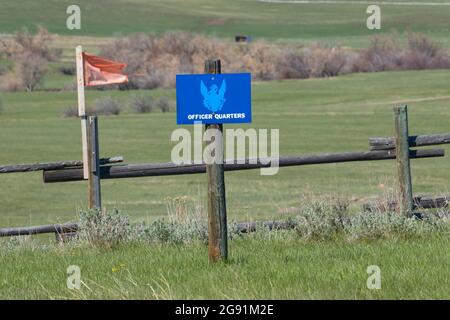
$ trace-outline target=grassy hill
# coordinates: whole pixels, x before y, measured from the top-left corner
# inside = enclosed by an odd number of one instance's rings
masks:
[[[258,38],[310,42],[320,41],[356,47],[363,47],[367,45],[368,37],[374,34],[389,32],[393,30],[421,32],[429,34],[433,38],[450,46],[448,38],[450,6],[386,5],[381,5],[382,15],[382,28],[379,32],[366,29],[367,9],[368,4],[350,4],[346,3],[326,4],[306,4],[272,3],[243,0],[134,0],[124,1],[119,0],[77,1],[82,13],[82,29],[73,31],[66,28],[66,7],[74,2],[67,0],[47,0],[43,1],[23,0],[21,1],[2,1],[0,13],[0,33],[11,33],[25,26],[33,30],[38,25],[46,26],[51,32],[62,35],[111,37],[138,32],[154,32],[159,33],[169,30],[181,30],[204,33],[225,37],[232,37],[238,34],[246,34]]]

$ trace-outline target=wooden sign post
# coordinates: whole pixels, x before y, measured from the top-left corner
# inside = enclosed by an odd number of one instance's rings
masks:
[[[89,148],[88,146],[89,154],[89,166],[90,170],[89,175],[89,208],[94,209],[101,210],[101,194],[100,171],[99,142],[98,133],[98,120],[97,116],[88,116],[89,128]]]
[[[78,103],[78,114],[81,119],[82,146],[83,158],[83,171],[84,179],[88,179],[90,170],[89,166],[88,137],[88,131],[87,118],[85,106],[84,78],[84,64],[82,47],[77,45],[76,50],[76,59],[77,81]]]
[[[76,50],[77,85],[78,97],[78,113],[81,120],[83,164],[83,177],[88,180],[89,190],[89,208],[100,210],[101,206],[100,175],[99,149],[98,138],[98,121],[96,116],[92,117],[87,116],[85,107],[84,78],[84,63],[82,47],[77,45]]]
[[[208,189],[207,193],[208,197],[208,250],[210,261],[215,262],[221,260],[226,260],[228,256],[227,231],[227,220],[225,194],[225,189],[223,157],[223,144],[219,143],[220,147],[215,149],[215,159],[222,159],[221,163],[215,163],[206,165],[206,169],[208,184]],[[205,73],[214,74],[221,73],[221,64],[220,60],[207,60],[205,63]],[[223,142],[223,124],[205,124],[205,130],[212,129],[218,130],[222,136]]]
[[[408,116],[407,115],[407,106],[394,107],[395,129],[396,157],[398,180],[398,195],[401,213],[406,216],[412,216],[414,207],[412,187],[409,148]]]

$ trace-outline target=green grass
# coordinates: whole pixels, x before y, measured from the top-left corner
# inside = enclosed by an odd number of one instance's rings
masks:
[[[450,102],[450,73],[446,71],[416,71],[349,75],[335,78],[253,83],[253,103],[254,123],[243,127],[280,129],[280,149],[281,155],[368,150],[368,138],[376,136],[388,136],[393,134],[393,118],[392,105],[397,104],[409,104],[410,134],[427,134],[448,132],[448,106]],[[226,173],[227,203],[230,220],[281,218],[285,209],[300,206],[302,196],[310,192],[321,194],[341,194],[355,199],[355,207],[359,207],[368,197],[381,194],[395,185],[395,161],[378,161],[281,168],[276,176],[261,176],[258,170]],[[32,93],[1,93],[5,111],[0,115],[0,163],[25,163],[81,159],[80,121],[75,118],[64,118],[60,115],[70,105],[76,105],[76,92],[36,92]],[[0,226],[10,226],[62,222],[74,219],[76,209],[85,207],[87,202],[87,184],[83,182],[56,184],[43,184],[41,173],[20,173],[0,175]],[[170,141],[171,131],[177,128],[174,112],[166,113],[135,114],[128,111],[118,116],[101,117],[99,121],[101,156],[123,155],[127,163],[161,162],[170,161],[170,152],[175,143]],[[102,182],[103,203],[108,208],[117,207],[130,214],[133,220],[150,220],[167,215],[166,199],[186,195],[193,201],[206,198],[206,175],[182,176],[154,177],[132,179],[106,180]],[[414,190],[416,194],[440,195],[449,194],[450,176],[448,157],[441,158],[412,160]],[[88,105],[97,97],[110,95],[126,104],[136,92],[110,91],[87,91]],[[174,90],[156,90],[148,93],[157,96],[167,95],[174,99]]]
[[[2,273],[0,284],[0,299],[224,299],[449,299],[448,283],[449,245],[448,238],[435,237],[427,240],[389,240],[350,244],[342,241],[330,242],[301,242],[292,231],[281,234],[274,233],[268,238],[254,235],[236,239],[230,242],[230,260],[227,264],[211,265],[207,259],[207,249],[204,245],[180,246],[149,246],[139,245],[119,247],[114,250],[64,247],[52,247],[46,250],[26,249],[0,252],[0,269]],[[67,268],[70,264],[80,266],[83,284],[80,291],[66,288]],[[370,290],[366,288],[367,268],[372,264],[381,268],[381,290]]]
[[[38,25],[43,25],[53,32],[61,35],[110,37],[138,32],[154,32],[159,33],[169,30],[182,30],[205,33],[230,38],[238,34],[247,34],[257,38],[283,39],[287,40],[309,42],[321,41],[355,47],[366,47],[370,35],[388,32],[392,30],[423,32],[449,46],[448,35],[448,17],[450,13],[450,6],[406,6],[382,5],[382,31],[371,31],[366,28],[367,4],[275,4],[244,0],[154,0],[150,1],[140,0],[109,0],[93,1],[81,0],[77,2],[82,12],[82,30],[67,30],[66,25],[66,7],[74,2],[67,0],[60,1],[48,0],[39,2],[31,0],[13,1],[2,2],[0,13],[0,32],[11,33],[25,26],[33,30]]]

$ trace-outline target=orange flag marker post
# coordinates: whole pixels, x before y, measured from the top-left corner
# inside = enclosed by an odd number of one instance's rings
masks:
[[[83,173],[84,179],[89,179],[91,170],[90,165],[89,138],[89,129],[87,123],[88,121],[85,106],[85,95],[84,86],[93,86],[123,83],[128,82],[128,77],[123,72],[123,70],[126,66],[126,64],[106,59],[106,58],[88,54],[83,51],[81,46],[76,46],[76,53],[77,86],[78,96],[78,114],[81,119],[82,139],[83,161]]]

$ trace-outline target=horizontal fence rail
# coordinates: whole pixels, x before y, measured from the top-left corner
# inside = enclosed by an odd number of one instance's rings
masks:
[[[66,161],[45,163],[25,164],[0,165],[0,174],[5,173],[31,172],[35,171],[50,170],[59,170],[71,167],[83,167],[83,161],[79,160],[75,160],[73,161]],[[118,156],[117,157],[103,158],[99,160],[101,165],[109,164],[120,163],[124,160],[122,156]]]
[[[413,201],[415,209],[427,209],[440,208],[447,207],[450,202],[450,196],[446,196],[444,197],[433,198],[429,197],[414,197]],[[363,205],[363,211],[367,212],[386,211],[394,211],[398,206],[398,202],[393,201],[386,204],[368,203]]]
[[[0,229],[0,237],[15,236],[32,235],[39,234],[52,233],[63,234],[76,232],[78,229],[78,225],[74,223],[70,223],[66,224],[58,224],[37,226],[25,227],[1,228]]]
[[[176,175],[206,173],[206,168],[205,164],[188,164],[178,165],[171,163],[151,163],[149,164],[135,164],[115,166],[105,166],[101,167],[100,174],[101,179],[136,178],[136,177],[157,176]],[[370,161],[395,159],[395,150],[381,150],[378,151],[332,153],[298,156],[285,156],[279,158],[279,167],[332,163],[360,161]],[[43,173],[43,179],[45,183],[79,181],[83,180],[83,169],[64,169],[62,170],[45,170]],[[224,167],[224,171],[246,170],[270,167],[270,159],[259,159],[253,163],[252,160],[246,159],[245,163],[231,162],[225,162]],[[429,149],[425,150],[410,150],[410,159],[437,157],[443,157],[446,152],[442,149]]]
[[[17,236],[21,236],[52,233],[61,234],[61,235],[74,233],[78,231],[79,227],[76,223],[69,223],[67,224],[45,225],[40,226],[26,227],[0,228],[0,237]],[[231,231],[238,233],[249,233],[254,232],[259,229],[282,230],[292,229],[296,227],[295,223],[287,221],[253,221],[249,222],[245,222],[235,223],[230,225]]]
[[[437,145],[450,144],[450,133],[443,134],[422,135],[414,136],[409,136],[408,141],[410,147],[415,147]],[[392,137],[375,137],[369,139],[370,151],[378,150],[386,150],[395,149],[395,139]]]

